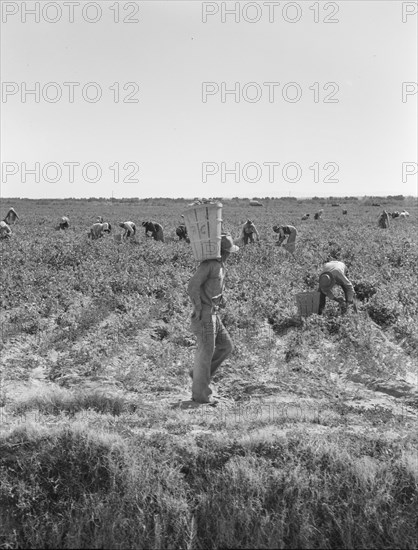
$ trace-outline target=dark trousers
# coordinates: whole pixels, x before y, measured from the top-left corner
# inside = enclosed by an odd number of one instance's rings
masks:
[[[321,315],[325,307],[326,303],[326,295],[322,293],[320,289],[318,287],[318,290],[320,293],[319,309],[318,314]],[[347,303],[347,293],[345,289],[343,289],[344,291],[346,303]]]
[[[326,297],[318,288],[318,290],[320,293],[319,307],[318,314],[321,315],[325,307],[326,303]]]

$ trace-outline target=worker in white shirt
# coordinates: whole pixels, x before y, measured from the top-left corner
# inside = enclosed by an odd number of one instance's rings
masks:
[[[123,222],[119,223],[119,226],[124,229],[123,237],[121,238],[126,239],[135,235],[136,231],[136,226],[134,222],[130,221],[125,221],[127,222]]]
[[[10,238],[12,234],[11,228],[9,226],[5,221],[0,221],[0,239],[3,239]]]
[[[326,298],[337,302],[342,305],[353,305],[354,310],[357,311],[356,305],[354,301],[355,293],[353,285],[346,275],[347,269],[346,265],[340,261],[332,261],[325,263],[319,277],[319,286],[318,290],[321,294],[319,308],[319,314],[322,313],[326,303]],[[345,295],[345,299],[341,297],[336,297],[331,290],[337,285],[343,289]]]

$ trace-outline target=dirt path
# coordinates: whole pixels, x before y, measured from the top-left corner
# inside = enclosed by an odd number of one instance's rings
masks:
[[[175,417],[186,422],[191,430],[199,431],[207,429],[207,425],[221,425],[228,429],[245,425],[251,431],[275,433],[288,429],[282,426],[299,427],[319,432],[344,426],[348,429],[356,431],[385,424],[399,426],[418,420],[418,374],[411,370],[403,369],[403,376],[395,375],[389,379],[375,378],[360,371],[344,372],[329,372],[325,377],[323,371],[317,370],[323,350],[310,351],[307,358],[296,359],[286,363],[283,358],[288,341],[287,336],[275,339],[270,362],[257,365],[258,355],[250,356],[248,368],[239,368],[231,362],[222,369],[213,385],[214,394],[220,398],[217,408],[205,406],[198,407],[190,401],[191,387],[188,377],[183,376],[185,383],[172,388],[167,384],[157,391],[128,391],[110,375],[71,381],[72,372],[68,372],[67,390],[48,379],[45,358],[29,356],[28,341],[14,341],[13,345],[3,357],[3,368],[0,386],[1,393],[0,414],[2,429],[10,429],[13,424],[12,410],[19,404],[37,396],[45,398],[51,393],[67,392],[82,393],[101,392],[110,395],[122,395],[130,401],[150,411],[159,411],[164,418],[172,410]],[[57,360],[57,354],[52,349],[49,354],[51,360]],[[412,361],[407,367],[412,370]]]

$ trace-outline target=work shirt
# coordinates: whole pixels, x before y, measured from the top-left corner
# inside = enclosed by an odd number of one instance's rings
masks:
[[[378,225],[382,228],[387,228],[390,226],[390,222],[388,213],[385,211],[382,213],[381,213],[378,219]]]
[[[330,261],[324,265],[320,275],[325,273],[331,276],[333,280],[332,284],[329,288],[324,290],[320,288],[321,292],[331,299],[336,299],[332,292],[332,288],[337,284],[343,288],[346,298],[346,302],[352,302],[355,293],[353,285],[345,275],[346,266],[343,262],[337,261]]]
[[[286,237],[287,236],[291,235],[292,232],[296,233],[296,229],[295,227],[286,225],[287,226],[282,226],[279,232],[279,240],[280,244]]]
[[[130,221],[128,221],[123,223],[123,229],[125,229],[125,234],[135,233],[136,227],[134,223]]]
[[[258,237],[259,235],[257,230],[254,224],[251,224],[245,223],[242,229],[242,233],[245,234],[250,234],[255,233],[257,236]]]
[[[164,237],[163,230],[162,226],[158,223],[155,223],[149,222],[144,226],[145,228],[145,233],[147,237],[150,231],[151,232],[154,239],[155,240],[164,242]]]
[[[186,239],[188,238],[188,234],[186,225],[182,224],[176,228],[176,234],[181,240],[182,238]]]
[[[2,221],[0,223],[0,238],[6,238],[11,236],[12,232],[10,228],[6,222]]]
[[[194,307],[198,311],[205,307],[217,307],[221,302],[224,285],[224,281],[226,270],[223,266],[221,261],[215,260],[206,260],[200,264],[196,272],[190,280],[188,286],[188,293]]]
[[[19,218],[16,212],[13,208],[10,208],[5,218],[4,217],[4,222],[7,224],[12,223],[12,224]]]
[[[164,242],[164,237],[163,230],[162,226],[158,223],[155,223],[154,226],[156,231],[152,233],[154,234],[152,235],[155,240],[158,241]]]
[[[95,223],[91,226],[90,231],[90,233],[91,237],[96,238],[100,237],[103,235],[104,225],[103,223]]]
[[[289,235],[294,231],[296,231],[296,228],[293,226],[285,225],[287,226],[282,226],[283,234],[285,235]]]

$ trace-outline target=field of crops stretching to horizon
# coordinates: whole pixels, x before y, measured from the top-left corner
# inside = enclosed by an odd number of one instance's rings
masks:
[[[220,400],[217,407],[185,407],[191,395],[190,371],[196,343],[189,329],[191,308],[186,288],[197,266],[188,243],[178,241],[175,232],[188,201],[155,199],[141,201],[69,200],[2,200],[1,220],[12,205],[20,216],[10,239],[1,241],[0,548],[416,548],[418,496],[418,396],[417,365],[418,343],[418,202],[381,199],[378,207],[370,200],[339,200],[339,207],[326,200],[263,200],[263,207],[250,207],[245,200],[224,200],[223,225],[237,239],[242,224],[250,217],[260,232],[261,242],[243,247],[227,261],[226,304],[221,315],[236,348],[215,376],[213,387]],[[337,304],[328,302],[324,315],[299,318],[294,295],[317,288],[320,267],[331,258],[344,261],[358,296],[359,312],[340,313]],[[294,256],[277,246],[273,224],[293,224],[299,232]],[[98,215],[112,224],[112,233],[97,240],[87,239],[87,231]],[[156,220],[165,228],[165,244],[146,238],[140,222]],[[409,218],[391,220],[390,229],[378,229],[377,218],[382,210],[408,210]],[[118,221],[135,221],[138,231],[132,240],[119,242],[113,236],[121,232]],[[70,218],[70,228],[62,232],[55,229],[62,215]],[[320,221],[312,215],[321,208],[325,211]]]

